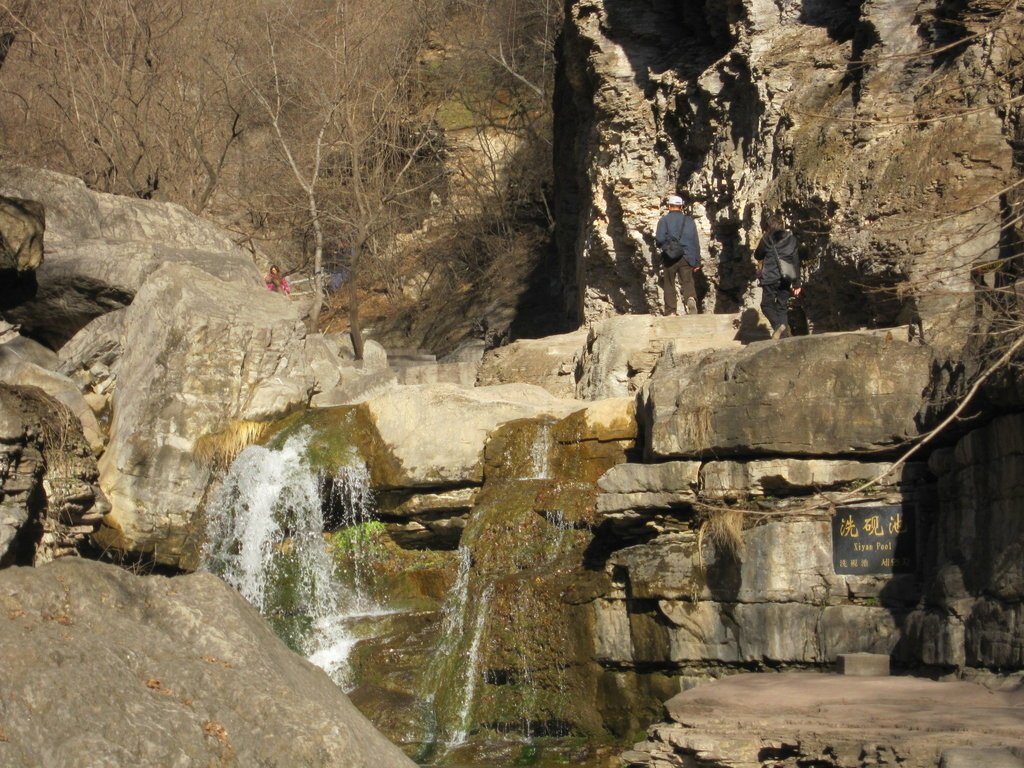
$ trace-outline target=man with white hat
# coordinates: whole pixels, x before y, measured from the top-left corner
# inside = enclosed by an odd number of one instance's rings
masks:
[[[694,219],[682,212],[683,201],[679,195],[670,195],[667,199],[668,212],[658,221],[655,238],[660,254],[664,295],[665,315],[676,314],[677,301],[674,283],[678,280],[685,307],[679,314],[696,314],[698,310],[694,274],[701,269],[700,242]]]

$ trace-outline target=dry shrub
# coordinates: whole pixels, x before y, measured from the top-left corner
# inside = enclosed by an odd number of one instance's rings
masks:
[[[258,442],[266,436],[270,425],[264,422],[238,420],[229,422],[226,427],[216,432],[206,434],[197,439],[193,448],[193,455],[199,462],[212,463],[218,467],[227,467],[243,449]]]
[[[709,512],[700,527],[698,535],[698,547],[700,554],[701,566],[703,570],[703,547],[705,540],[709,540],[714,545],[716,553],[735,559],[742,555],[744,544],[742,536],[744,524],[744,513],[740,510],[721,510],[717,509]]]

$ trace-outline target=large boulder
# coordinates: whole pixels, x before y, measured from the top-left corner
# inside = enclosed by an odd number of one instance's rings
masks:
[[[36,294],[7,312],[8,319],[21,324],[24,333],[58,349],[92,318],[129,304],[148,276],[164,263],[188,263],[217,278],[257,286],[260,276],[249,253],[234,244],[226,232],[211,223],[198,218],[180,206],[98,193],[88,190],[80,180],[52,172],[12,166],[0,172],[0,192],[35,201],[45,209],[47,222],[45,259],[36,271]]]
[[[787,338],[777,342],[755,343],[742,350],[689,354],[670,344],[642,395],[644,403],[641,419],[647,439],[646,450],[651,458],[760,455],[822,457],[888,449],[893,450],[922,431],[918,416],[924,406],[930,383],[932,352],[923,346],[893,339],[892,334],[850,333]]]
[[[590,327],[585,344],[578,354],[576,364],[576,396],[582,399],[593,400],[634,395],[648,379],[667,344],[672,343],[677,352],[735,348],[740,347],[742,338],[740,316],[706,314],[681,317],[660,317],[649,315],[628,315],[604,319]]]
[[[564,417],[585,406],[577,401],[558,398],[535,384],[510,384],[468,389],[452,384],[396,387],[358,406],[369,427],[372,445],[368,450],[374,459],[369,465],[375,486],[382,489],[411,488],[448,488],[460,485],[479,485],[483,482],[484,450],[488,435],[500,424],[517,419],[545,416]]]
[[[486,352],[477,377],[477,384],[481,386],[518,382],[535,384],[560,397],[571,398],[576,397],[576,359],[586,344],[588,333],[587,328],[570,333],[536,339],[522,339]]]
[[[0,763],[15,768],[42,766],[214,765],[227,766],[338,766],[392,768],[415,766],[361,715],[325,673],[288,649],[253,608],[217,578],[207,573],[175,578],[135,576],[117,568],[83,560],[63,560],[38,568],[13,568],[0,572],[0,652],[6,663],[0,681],[0,698],[4,703],[4,718],[0,728]]]
[[[77,552],[88,543],[88,537],[98,526],[103,514],[109,507],[97,485],[98,472],[95,460],[83,436],[78,422],[65,406],[38,388],[0,384],[0,567],[13,564],[30,565]]]
[[[315,383],[309,370],[304,340],[306,334],[293,302],[258,287],[220,280],[190,264],[167,264],[152,274],[120,321],[124,352],[113,368],[116,378],[107,448],[100,461],[101,485],[113,506],[97,539],[102,545],[125,551],[150,553],[160,563],[182,565],[186,539],[196,532],[195,514],[211,477],[213,464],[194,455],[198,438],[222,435],[229,443],[235,423],[270,421],[307,402]]]

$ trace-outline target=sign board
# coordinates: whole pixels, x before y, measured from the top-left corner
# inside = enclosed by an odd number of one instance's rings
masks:
[[[836,575],[882,575],[914,572],[916,568],[915,525],[913,509],[899,505],[857,505],[838,507],[832,521],[833,564]]]

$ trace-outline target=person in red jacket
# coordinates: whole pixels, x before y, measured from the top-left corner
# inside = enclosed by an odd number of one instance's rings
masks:
[[[271,265],[268,273],[265,278],[266,286],[268,290],[281,292],[289,296],[291,291],[290,286],[286,277],[282,275],[277,265]]]

